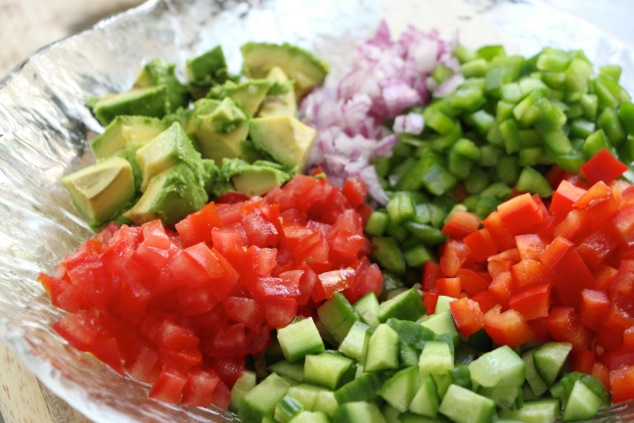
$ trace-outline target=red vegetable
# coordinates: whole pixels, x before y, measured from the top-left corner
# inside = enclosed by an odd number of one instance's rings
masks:
[[[270,330],[288,325],[298,314],[312,315],[321,302],[340,291],[353,301],[372,291],[379,295],[384,281],[378,267],[366,258],[370,245],[363,233],[364,221],[360,214],[367,191],[359,178],[346,183],[343,191],[330,185],[327,180],[301,175],[263,197],[226,196],[227,203],[209,204],[176,224],[176,231],[166,228],[157,220],[138,227],[110,225],[63,259],[56,268],[56,277],[42,273],[38,278],[55,304],[69,312],[52,327],[77,349],[90,352],[117,371],[152,385],[149,396],[167,402],[208,407],[211,403],[226,409],[230,398],[230,389],[244,369],[245,356],[263,351],[270,341]]]

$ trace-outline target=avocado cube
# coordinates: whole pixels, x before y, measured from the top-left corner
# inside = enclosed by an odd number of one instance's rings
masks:
[[[208,202],[208,197],[200,178],[186,163],[180,163],[166,169],[152,177],[145,191],[132,208],[123,215],[137,225],[159,218],[167,225],[172,226],[188,215],[202,208]]]
[[[282,185],[292,176],[287,172],[283,171],[276,163],[264,161],[257,161],[252,164],[240,159],[223,159],[223,163],[221,171],[226,180],[230,180],[235,190],[249,196],[263,195],[272,189]]]
[[[124,92],[116,94],[106,94],[88,103],[96,117],[102,125],[107,125],[113,121],[116,116],[123,115],[136,115],[162,118],[166,112],[166,99],[167,91],[165,85],[159,85],[146,88],[137,88]]]
[[[241,144],[247,137],[249,128],[246,116],[235,104],[231,105],[232,100],[226,99],[224,106],[220,107],[222,103],[217,100],[207,99],[202,99],[195,102],[193,111],[187,125],[187,133],[191,134],[196,141],[203,158],[214,160],[218,166],[222,166],[222,159],[240,157],[242,152]],[[227,131],[228,123],[233,124],[233,129]],[[245,120],[239,120],[240,115]],[[232,116],[237,117],[232,120]]]
[[[227,77],[227,66],[225,57],[221,46],[219,45],[212,49],[198,56],[188,60],[186,64],[186,71],[189,81],[202,81],[206,80],[224,82]]]
[[[135,198],[135,188],[132,168],[129,162],[119,157],[113,157],[101,161],[62,178],[61,182],[68,192],[75,207],[94,230],[113,219]]]
[[[281,68],[288,77],[294,81],[295,92],[299,100],[313,88],[322,84],[329,70],[328,65],[308,51],[296,46],[287,43],[279,44],[248,42],[241,47],[243,59],[243,70],[248,78],[264,78],[274,66]]]
[[[244,112],[251,116],[255,114],[274,82],[267,79],[257,79],[255,80],[249,80],[239,84],[229,81],[225,82],[225,84],[214,87],[208,93],[207,98],[222,100],[228,97],[234,101]]]
[[[302,172],[309,158],[312,147],[316,138],[316,130],[311,127],[306,125],[293,116],[287,115],[279,115],[252,119],[249,124],[249,133],[253,142],[257,148],[268,153],[274,160],[294,171],[298,172]]]
[[[91,144],[91,148],[97,158],[105,158],[113,155],[127,145],[132,144],[144,144],[157,136],[167,128],[166,124],[161,120],[154,118],[142,116],[117,116],[106,128],[104,132],[93,140]]]
[[[297,116],[297,102],[295,92],[293,86],[288,92],[277,95],[270,95],[265,98],[257,114],[257,117],[264,117],[280,115],[286,115]],[[280,67],[274,66],[269,72],[266,77],[267,79],[284,83],[290,82],[289,81],[288,77]]]
[[[175,74],[175,64],[167,62],[165,59],[159,58],[152,60],[146,64],[138,75],[133,86],[135,88],[144,88],[164,85],[166,89],[166,112],[170,113],[176,111],[177,109],[186,105],[188,100],[188,90],[178,79]]]
[[[196,150],[192,142],[178,123],[173,123],[169,128],[161,133],[151,141],[139,149],[136,154],[142,175],[141,191],[144,192],[147,188],[151,180],[154,176],[175,165],[180,163],[184,163],[193,169],[196,174],[200,175],[201,181],[204,172],[200,154]]]

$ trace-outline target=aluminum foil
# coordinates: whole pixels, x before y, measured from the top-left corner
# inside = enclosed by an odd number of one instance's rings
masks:
[[[89,96],[129,89],[139,68],[149,59],[163,57],[182,66],[186,59],[221,44],[234,71],[240,70],[239,46],[246,41],[287,41],[308,48],[331,64],[333,78],[345,68],[356,40],[369,36],[384,18],[396,36],[409,23],[427,31],[437,27],[446,39],[455,37],[473,48],[486,43],[503,43],[510,51],[531,54],[546,46],[583,49],[596,64],[617,63],[624,66],[623,83],[631,92],[634,88],[634,62],[632,52],[621,43],[586,23],[557,11],[538,1],[434,0],[249,0],[152,0],[139,7],[102,22],[94,28],[40,50],[0,82],[0,286],[0,338],[46,386],[92,420],[101,422],[166,421],[235,421],[230,413],[199,409],[186,409],[147,399],[147,386],[121,377],[86,354],[73,350],[49,327],[60,315],[35,279],[41,270],[51,272],[56,261],[74,249],[92,233],[71,206],[59,178],[93,161],[87,142],[103,129],[84,106]]]

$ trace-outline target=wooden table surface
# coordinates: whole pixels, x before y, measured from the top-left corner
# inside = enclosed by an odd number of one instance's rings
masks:
[[[52,42],[90,27],[101,19],[142,3],[142,0],[0,0],[0,69],[0,78],[38,49]],[[85,423],[89,420],[69,406],[45,388],[40,383],[4,345],[0,342],[0,421],[7,423],[21,422],[46,423]]]

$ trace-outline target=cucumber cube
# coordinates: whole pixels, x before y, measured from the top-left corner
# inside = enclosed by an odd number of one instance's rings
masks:
[[[236,381],[231,391],[230,409],[236,413],[239,409],[240,403],[245,394],[256,386],[257,378],[255,372],[249,370],[245,370],[242,374]]]
[[[297,382],[302,382],[303,380],[304,368],[303,363],[290,363],[284,360],[272,364],[268,368],[268,370],[277,374],[281,376],[289,378]]]
[[[315,355],[308,355],[305,357],[304,370],[304,381],[310,383],[330,389],[335,389],[347,378],[352,378],[354,374],[353,360],[334,352],[328,351]]]
[[[324,326],[332,336],[337,343],[341,343],[354,323],[361,318],[345,297],[337,291],[332,297],[321,305],[317,310],[318,315],[320,320]]]
[[[526,380],[532,391],[535,396],[538,397],[548,390],[548,387],[536,369],[534,361],[534,354],[537,349],[531,349],[523,354],[522,357],[526,367]]]
[[[365,401],[370,401],[376,399],[381,388],[386,378],[381,373],[364,373],[352,381],[347,383],[337,390],[336,390],[334,394],[338,404],[343,404],[348,402]]]
[[[401,412],[406,412],[416,392],[418,383],[418,369],[415,367],[409,367],[398,372],[393,376],[387,380],[379,392],[379,395],[395,408]]]
[[[287,394],[278,402],[275,408],[274,415],[274,419],[278,422],[284,423],[288,423],[294,417],[304,410],[303,405],[298,401],[292,397]]]
[[[454,360],[452,352],[447,343],[435,341],[426,342],[419,359],[418,367],[421,375],[445,373],[454,368]]]
[[[557,342],[547,342],[542,345],[534,352],[533,357],[535,368],[548,387],[554,383],[565,363],[572,349],[572,345],[569,343]]]
[[[465,388],[451,384],[439,407],[439,412],[453,421],[457,423],[480,423],[491,422],[495,414],[495,401],[477,394]]]
[[[350,402],[342,405],[334,417],[333,422],[338,423],[365,422],[363,423],[386,423],[386,421],[377,405],[374,403],[360,401],[356,402]]]
[[[519,386],[523,384],[525,380],[526,365],[520,356],[508,346],[503,346],[486,353],[469,364],[469,368],[473,382],[481,386],[488,387],[492,387],[504,385],[512,385]]]
[[[558,420],[560,407],[558,399],[542,399],[544,400],[529,401],[525,402],[521,408],[517,409],[508,409],[500,411],[500,417],[507,419],[513,419],[525,422],[527,421],[545,423],[553,423]]]
[[[368,345],[364,363],[364,368],[366,372],[374,372],[393,369],[397,369],[399,364],[399,338],[397,332],[386,324],[380,324],[370,338]]]
[[[366,324],[358,321],[353,324],[348,333],[339,346],[338,350],[347,356],[354,359],[359,362],[361,362],[365,356],[371,333],[370,327]]]
[[[431,375],[424,375],[420,380],[420,385],[409,405],[409,410],[414,413],[434,418],[437,415],[440,401],[437,391],[436,385]]]
[[[319,392],[313,411],[324,412],[327,416],[332,417],[335,415],[339,407],[339,404],[336,399],[333,391],[323,390]]]
[[[283,378],[274,373],[272,373],[265,379],[244,395],[241,401],[238,414],[242,422],[247,423],[253,422],[259,423],[264,415],[272,415],[278,402],[285,396],[290,386]]]
[[[312,318],[305,318],[307,319],[297,320],[285,327],[278,330],[277,338],[283,352],[284,356],[288,362],[293,363],[303,358],[308,354],[319,353],[325,351],[325,346]]]
[[[573,388],[568,398],[562,417],[562,421],[566,422],[571,421],[575,421],[588,420],[595,416],[602,404],[602,399],[597,395],[584,383],[580,379],[574,383]]]
[[[356,302],[353,306],[354,310],[360,315],[362,321],[372,327],[376,327],[379,323],[378,318],[379,303],[377,298],[374,292],[369,292]]]
[[[315,411],[302,411],[290,420],[289,423],[330,423],[330,419],[326,413]]]
[[[449,335],[454,345],[458,343],[460,338],[450,311],[446,309],[446,311],[437,312],[426,319],[421,323],[422,326],[432,330],[437,335],[442,335],[446,334]]]
[[[302,404],[305,410],[315,410],[316,405],[320,394],[325,389],[312,385],[304,383],[292,386],[288,389],[287,395],[292,397],[298,401]]]
[[[390,318],[398,318],[398,319],[414,321],[425,315],[426,311],[425,307],[422,301],[422,296],[416,288],[412,288],[384,302],[379,305],[378,318],[379,322],[385,322]]]

